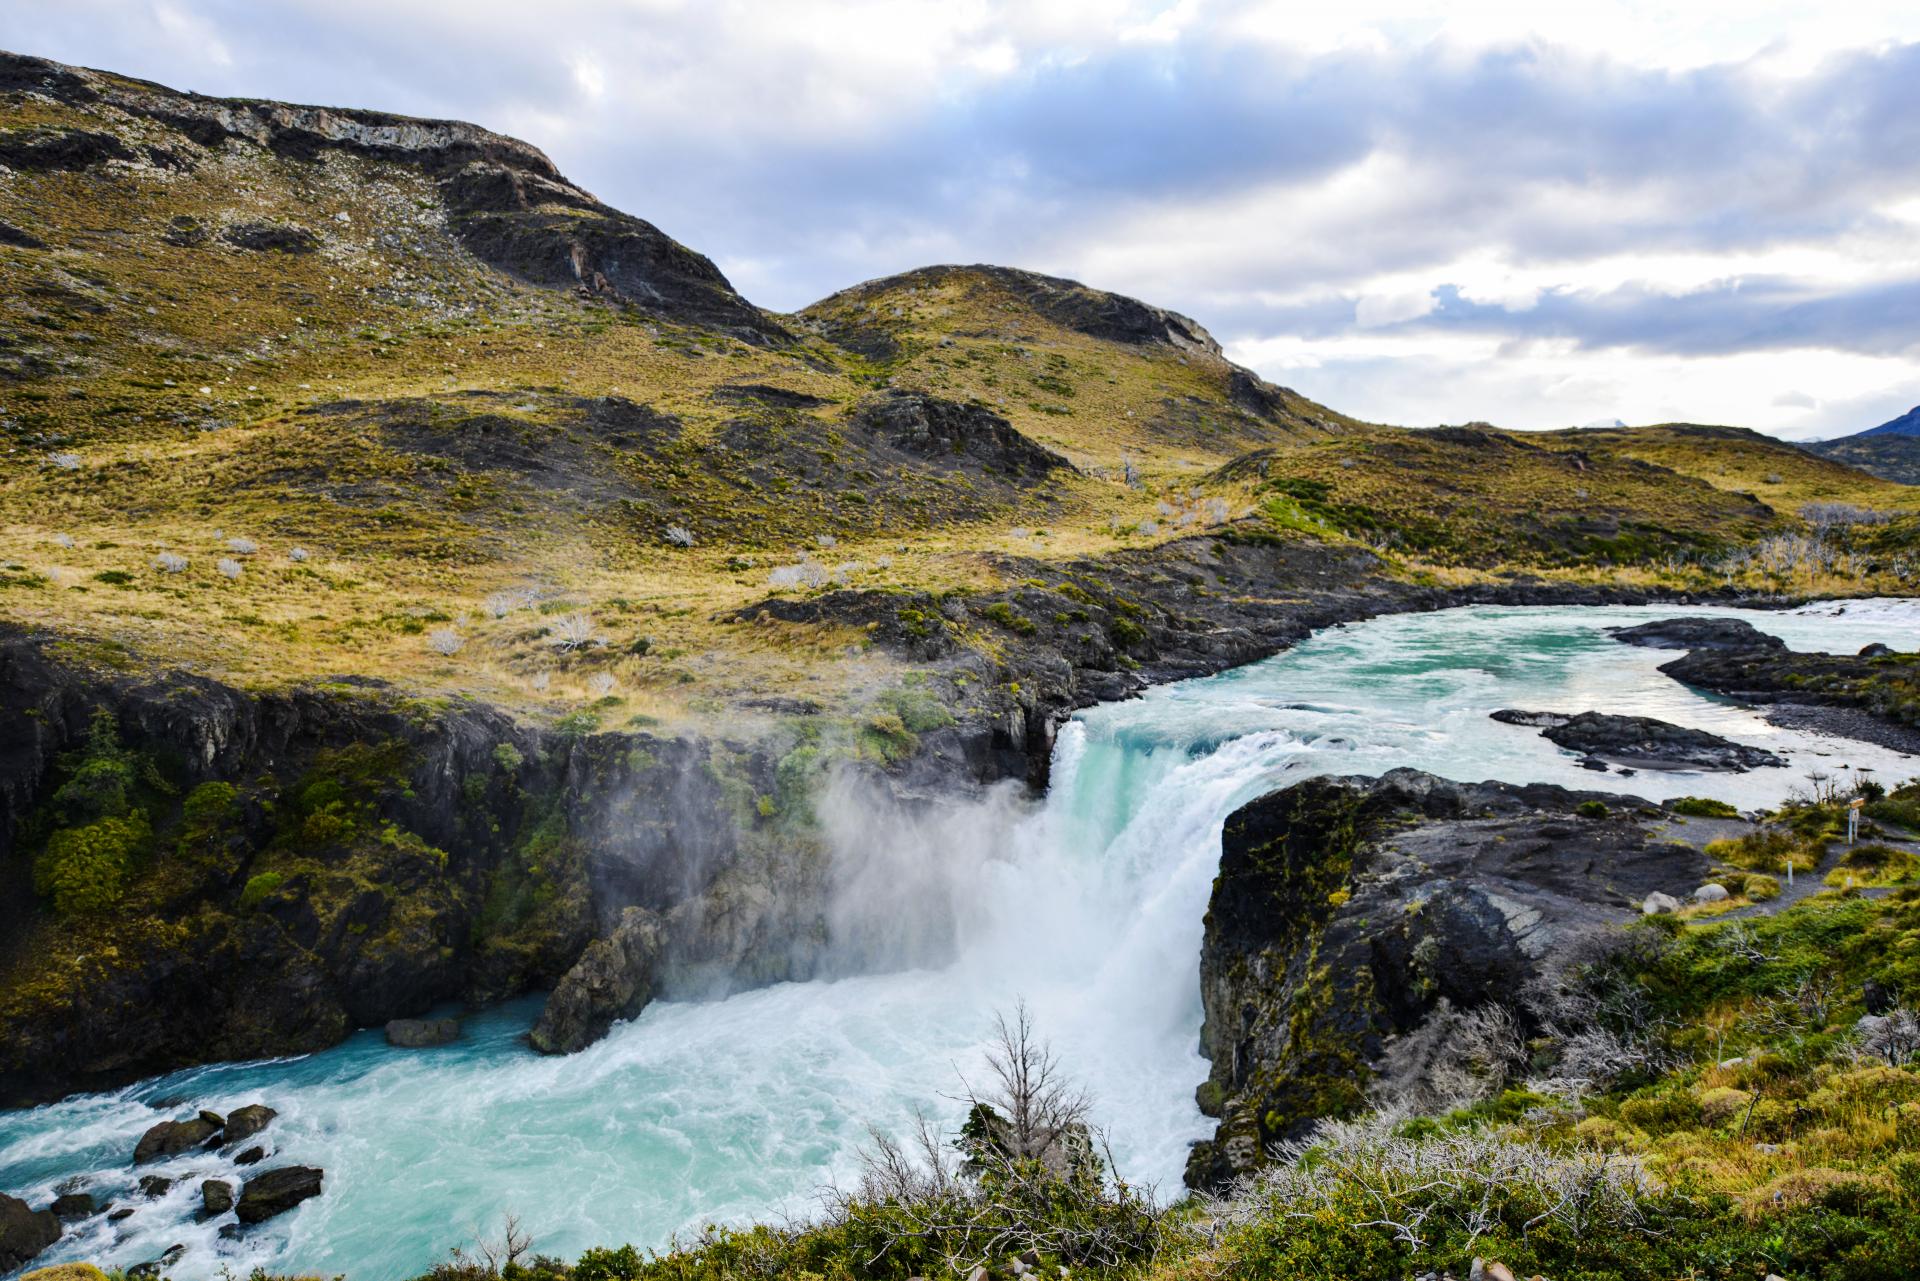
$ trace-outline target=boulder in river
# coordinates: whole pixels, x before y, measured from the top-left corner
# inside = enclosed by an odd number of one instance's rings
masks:
[[[541,1053],[573,1053],[603,1037],[614,1021],[636,1016],[653,997],[655,970],[662,952],[663,934],[657,915],[643,908],[628,907],[612,934],[593,942],[550,995],[529,1040]]]
[[[139,1140],[134,1153],[134,1164],[139,1165],[173,1156],[201,1145],[222,1130],[222,1123],[208,1120],[204,1114],[184,1121],[162,1121],[148,1129]]]
[[[1701,617],[1680,617],[1612,630],[1612,638],[1623,643],[1654,649],[1734,651],[1776,650],[1785,648],[1785,643],[1779,638],[1759,630],[1743,620]]]
[[[99,1208],[91,1194],[78,1192],[64,1194],[55,1198],[49,1206],[50,1211],[63,1221],[70,1221],[87,1218],[98,1212]]]
[[[444,1045],[455,1041],[459,1035],[459,1020],[452,1018],[426,1019],[403,1018],[389,1021],[385,1027],[385,1035],[389,1044],[401,1048],[426,1048]]]
[[[1542,736],[1564,749],[1583,755],[1582,765],[1591,769],[1596,761],[1603,769],[1607,762],[1645,768],[1744,772],[1751,768],[1784,766],[1786,762],[1775,754],[1704,731],[1679,726],[1653,718],[1590,712],[1567,714],[1505,709],[1491,713],[1492,719],[1510,724],[1540,728]]]
[[[201,1218],[213,1218],[225,1213],[233,1208],[235,1203],[233,1186],[228,1180],[208,1179],[201,1182],[201,1191],[203,1206]]]
[[[160,1277],[186,1254],[185,1244],[175,1243],[156,1258],[135,1265],[128,1269],[125,1276],[132,1278]]]
[[[58,1217],[50,1210],[35,1211],[25,1201],[0,1193],[0,1272],[12,1271],[38,1255],[58,1240],[63,1230]]]
[[[263,1104],[250,1104],[235,1109],[227,1115],[221,1136],[221,1146],[232,1146],[250,1138],[264,1129],[278,1114],[276,1110]]]
[[[151,1199],[159,1198],[172,1188],[174,1180],[164,1176],[150,1175],[141,1177],[138,1185],[143,1195]]]
[[[292,1209],[300,1203],[321,1193],[324,1170],[315,1167],[289,1166],[266,1171],[247,1180],[235,1207],[238,1218],[243,1224],[256,1224]]]
[[[244,1150],[232,1158],[235,1164],[241,1166],[249,1166],[257,1163],[264,1159],[266,1152],[263,1146],[255,1145]]]

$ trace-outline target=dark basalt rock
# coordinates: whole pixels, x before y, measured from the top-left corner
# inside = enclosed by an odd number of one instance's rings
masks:
[[[1390,1093],[1418,1086],[1425,1065],[1417,1056],[1399,1052],[1439,1013],[1511,1001],[1582,933],[1633,920],[1648,892],[1689,893],[1708,869],[1703,854],[1660,836],[1661,816],[1633,798],[1540,785],[1459,784],[1409,769],[1381,777],[1311,780],[1255,800],[1227,819],[1202,948],[1203,1048],[1213,1067],[1199,1100],[1220,1122],[1213,1140],[1196,1146],[1187,1172],[1190,1185],[1211,1188],[1261,1165],[1271,1144],[1305,1134],[1317,1120],[1363,1109],[1372,1089]],[[1596,800],[1607,808],[1605,818],[1581,817],[1576,808]]]
[[[174,1180],[166,1176],[150,1175],[139,1178],[138,1185],[142,1195],[150,1199],[156,1199],[166,1194],[173,1186]]]
[[[1780,638],[1761,631],[1743,620],[1718,618],[1683,617],[1652,622],[1613,630],[1612,638],[1623,643],[1655,649],[1739,651],[1764,650],[1785,650],[1785,644]]]
[[[1006,419],[981,406],[958,403],[923,393],[892,391],[882,397],[865,402],[855,411],[854,421],[901,451],[929,461],[953,465],[970,464],[995,473],[1030,479],[1042,479],[1056,469],[1072,470],[1069,461],[1023,436]]]
[[[1581,764],[1605,769],[1608,762],[1646,768],[1744,772],[1751,768],[1784,766],[1786,762],[1775,754],[1703,731],[1679,726],[1652,718],[1586,712],[1573,715],[1505,709],[1490,713],[1492,719],[1509,724],[1540,728],[1543,736],[1560,747],[1587,757]]]
[[[386,1039],[390,1045],[401,1048],[428,1048],[448,1044],[458,1039],[460,1028],[459,1020],[452,1018],[434,1019],[398,1019],[387,1022],[384,1030]]]
[[[57,1197],[50,1203],[49,1210],[64,1222],[87,1218],[99,1212],[100,1207],[96,1203],[92,1195],[85,1193],[68,1193]]]
[[[223,1123],[208,1120],[204,1115],[182,1121],[162,1121],[149,1128],[138,1142],[133,1158],[136,1165],[150,1163],[201,1146],[220,1132]]]
[[[263,1146],[256,1145],[242,1151],[233,1158],[234,1164],[241,1166],[248,1166],[256,1164],[263,1160],[267,1154]]]
[[[160,1277],[186,1254],[187,1247],[183,1244],[177,1243],[171,1246],[156,1258],[139,1263],[126,1270],[127,1278],[137,1278]]]
[[[44,241],[28,232],[0,219],[0,244],[27,249],[43,249],[47,247]]]
[[[63,1230],[59,1218],[50,1210],[34,1211],[25,1201],[0,1193],[0,1272],[17,1269],[59,1240]]]
[[[235,1201],[233,1185],[227,1181],[209,1178],[201,1183],[201,1191],[203,1206],[199,1216],[203,1219],[216,1217],[234,1208]]]
[[[246,1180],[235,1208],[240,1223],[252,1225],[286,1212],[305,1200],[321,1194],[324,1171],[317,1167],[291,1166],[267,1171]]]
[[[548,1054],[576,1052],[602,1037],[615,1021],[636,1016],[652,998],[664,937],[658,916],[644,909],[628,907],[614,933],[591,944],[551,994],[529,1039],[535,1049]]]
[[[263,1104],[250,1104],[235,1109],[227,1115],[219,1141],[222,1146],[230,1147],[244,1141],[265,1129],[278,1114],[276,1110]]]
[[[234,225],[224,232],[222,238],[237,248],[258,252],[277,252],[297,255],[311,253],[319,248],[319,238],[313,231],[297,225],[262,222],[249,222]]]
[[[0,166],[23,171],[74,171],[88,169],[111,160],[133,160],[136,154],[117,138],[108,133],[79,129],[32,129],[0,134]]]

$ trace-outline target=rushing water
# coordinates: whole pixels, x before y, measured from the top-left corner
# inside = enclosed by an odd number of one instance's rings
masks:
[[[1198,945],[1224,817],[1239,803],[1308,774],[1375,774],[1406,764],[1464,780],[1546,781],[1660,797],[1707,794],[1746,807],[1775,803],[1819,772],[1871,769],[1890,782],[1920,773],[1920,759],[1771,726],[1751,712],[1692,693],[1655,671],[1671,655],[1617,645],[1601,629],[1694,610],[1472,608],[1336,627],[1269,661],[1084,712],[1059,735],[1052,793],[1042,805],[984,804],[953,816],[932,854],[984,849],[959,868],[961,952],[946,968],[775,987],[705,1004],[659,1003],[578,1056],[543,1059],[521,1044],[538,1002],[521,1001],[468,1018],[459,1043],[429,1052],[390,1050],[375,1032],[303,1058],[198,1069],[30,1111],[0,1114],[0,1187],[42,1205],[69,1178],[137,1212],[121,1224],[82,1223],[37,1263],[82,1257],[126,1266],[186,1243],[180,1276],[275,1264],[375,1281],[411,1275],[514,1210],[547,1253],[629,1241],[656,1248],[705,1224],[808,1212],[824,1185],[850,1180],[869,1124],[899,1130],[918,1106],[952,1122],[963,1077],[977,1079],[993,1014],[1024,998],[1063,1059],[1090,1084],[1123,1172],[1177,1194],[1187,1145],[1208,1131],[1191,1098],[1207,1067],[1198,1054]],[[181,1180],[159,1201],[140,1199],[128,1161],[137,1137],[155,1118],[260,1101],[278,1107],[272,1164],[303,1162],[326,1167],[325,1194],[236,1242],[193,1220],[200,1178],[237,1176],[220,1157],[193,1153],[144,1170]],[[1498,707],[1648,714],[1782,752],[1792,767],[1737,775],[1641,772],[1631,777],[1593,774],[1530,730],[1488,720]],[[1920,634],[1920,601],[1886,601],[1741,616],[1799,649],[1850,652],[1873,640],[1910,650]]]

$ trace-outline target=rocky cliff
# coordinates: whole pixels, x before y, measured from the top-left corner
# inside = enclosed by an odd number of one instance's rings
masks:
[[[1263,1164],[1268,1145],[1306,1133],[1320,1118],[1337,1117],[1428,1089],[1453,1021],[1495,1008],[1522,1030],[1529,1015],[1518,999],[1583,932],[1633,919],[1652,890],[1686,893],[1709,866],[1699,851],[1665,838],[1661,812],[1634,798],[1535,785],[1461,784],[1403,769],[1378,779],[1338,778],[1307,781],[1249,803],[1228,818],[1206,924],[1201,961],[1203,1050],[1213,1067],[1198,1095],[1204,1111],[1220,1119],[1214,1138],[1194,1148],[1187,1179],[1195,1187],[1218,1186]],[[1498,1073],[1503,1064],[1485,1061],[1467,1068]]]

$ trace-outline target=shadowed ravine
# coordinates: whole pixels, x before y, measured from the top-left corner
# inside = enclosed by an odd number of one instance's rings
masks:
[[[1734,775],[1643,771],[1599,784],[1649,797],[1712,796],[1745,808],[1777,802],[1814,770],[1873,769],[1889,780],[1913,772],[1911,757],[1773,726],[1754,713],[1692,692],[1655,670],[1672,655],[1614,644],[1602,628],[1701,609],[1476,607],[1333,628],[1266,662],[1084,711],[1058,735],[1047,798],[1027,804],[1007,786],[929,826],[876,829],[854,791],[828,792],[818,809],[834,845],[861,850],[861,864],[836,890],[847,931],[889,929],[869,902],[895,901],[903,877],[921,898],[950,903],[958,953],[945,967],[769,987],[713,1002],[659,1002],[580,1055],[543,1059],[520,1043],[535,1006],[520,1001],[468,1019],[461,1041],[442,1050],[394,1051],[370,1032],[307,1058],[199,1069],[0,1118],[0,1184],[40,1204],[72,1175],[140,1210],[122,1224],[82,1223],[38,1263],[76,1257],[128,1265],[185,1242],[184,1277],[267,1262],[360,1278],[408,1275],[512,1208],[547,1252],[627,1241],[656,1247],[703,1224],[806,1212],[821,1185],[848,1178],[868,1125],[899,1129],[917,1104],[955,1120],[960,1076],[975,1075],[993,1011],[1024,997],[1066,1061],[1090,1084],[1122,1172],[1176,1195],[1189,1144],[1211,1132],[1192,1099],[1208,1069],[1197,1048],[1201,1012],[1196,964],[1224,817],[1244,801],[1312,774],[1374,774],[1409,765],[1451,777],[1592,786],[1600,780],[1530,729],[1488,719],[1501,706],[1655,716],[1784,754],[1789,766]],[[230,1175],[223,1158],[194,1154],[151,1168],[182,1180],[159,1202],[129,1201],[127,1153],[158,1112],[261,1101],[277,1106],[278,1157],[327,1167],[326,1194],[239,1243],[192,1221],[199,1178]],[[1920,613],[1914,602],[1854,603],[1838,618],[1831,607],[1742,616],[1796,648],[1851,651],[1870,641],[1909,642]]]

